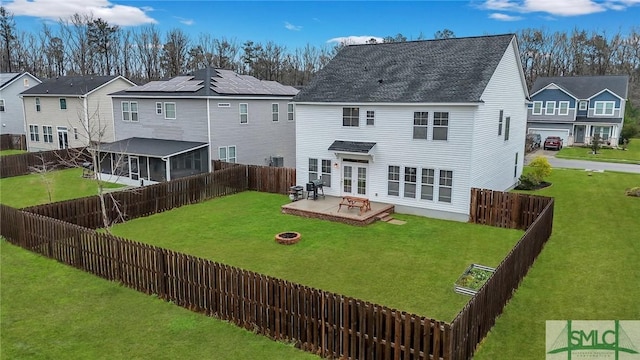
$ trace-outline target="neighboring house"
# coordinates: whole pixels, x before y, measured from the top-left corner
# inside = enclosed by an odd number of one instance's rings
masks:
[[[91,142],[108,142],[116,140],[114,134],[112,103],[108,94],[130,87],[136,84],[121,76],[88,76],[71,76],[49,79],[21,93],[24,108],[27,145],[28,151],[39,151],[86,146]]]
[[[210,159],[247,164],[295,167],[295,125],[294,108],[290,100],[299,91],[291,86],[285,86],[273,81],[263,81],[247,75],[239,75],[232,71],[209,68],[197,71],[189,75],[179,76],[163,81],[154,81],[111,94],[113,103],[116,137],[117,141],[130,141],[132,137],[209,144],[210,150],[206,161]],[[205,169],[196,170],[190,160],[174,166],[191,167],[194,174]]]
[[[522,172],[525,138],[527,89],[518,53],[516,35],[504,35],[379,44],[345,46],[294,99],[296,106],[296,145],[297,183],[302,184],[322,177],[325,194],[336,196],[350,195],[368,198],[373,201],[394,204],[397,211],[467,221],[469,212],[470,191],[471,187],[506,190],[514,186]]]
[[[0,73],[0,134],[26,134],[25,127],[23,105],[22,101],[19,96],[20,93],[32,87],[41,83],[39,79],[25,71],[24,73]]]
[[[531,88],[531,100],[527,114],[527,121],[528,133],[537,133],[541,135],[542,141],[548,136],[558,136],[562,138],[564,146],[590,144],[590,140],[595,134],[599,134],[601,140],[606,144],[612,146],[617,146],[620,132],[622,130],[629,79],[626,75],[605,76],[538,77]]]

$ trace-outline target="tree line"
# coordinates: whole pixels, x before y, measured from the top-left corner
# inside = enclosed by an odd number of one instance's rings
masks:
[[[288,85],[303,86],[346,44],[316,46],[308,44],[304,47],[291,49],[272,41],[262,43],[249,40],[242,43],[235,38],[201,33],[195,38],[178,28],[174,28],[163,33],[153,25],[130,28],[122,28],[90,15],[75,15],[67,20],[61,20],[54,26],[44,23],[37,32],[24,31],[17,28],[12,14],[0,6],[0,72],[27,71],[40,78],[51,78],[57,76],[99,74],[104,75],[119,74],[139,83],[170,77],[208,67],[227,69],[266,80],[274,80]],[[518,31],[519,51],[527,83],[530,87],[538,76],[556,76],[625,74],[630,76],[630,99],[640,104],[640,28],[632,28],[625,34],[619,32],[612,34],[591,30],[574,29],[571,33],[543,29],[529,28]],[[432,35],[435,39],[456,37],[452,30],[444,29]],[[407,37],[400,34],[384,37],[382,42],[397,42],[408,41]],[[422,33],[415,40],[427,39]],[[377,43],[375,37],[367,43]]]

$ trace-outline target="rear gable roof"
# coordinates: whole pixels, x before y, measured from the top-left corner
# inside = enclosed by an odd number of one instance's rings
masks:
[[[507,34],[502,35],[391,43],[346,46],[335,56],[293,100],[299,102],[393,102],[397,103],[430,102],[478,102],[490,79],[515,35]]]
[[[560,87],[573,95],[579,99],[587,99],[607,89],[622,98],[627,100],[628,92],[628,87],[629,77],[626,75],[606,75],[602,76],[582,76],[538,77],[534,83],[531,90],[531,94],[535,94],[549,85],[554,84]]]
[[[67,76],[54,78],[45,80],[40,84],[31,88],[21,93],[23,95],[85,95],[118,77],[117,75],[105,76],[94,76],[88,75],[86,76]]]

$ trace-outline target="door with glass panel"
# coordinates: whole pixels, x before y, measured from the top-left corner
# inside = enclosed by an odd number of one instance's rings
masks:
[[[57,127],[59,149],[65,149],[69,147],[68,140],[68,131],[66,127]]]
[[[139,180],[140,170],[139,158],[136,156],[129,156],[129,166],[130,178],[133,180]]]
[[[343,195],[366,197],[367,193],[367,166],[363,166],[362,164],[344,164],[342,174],[343,177],[342,182],[342,191]]]

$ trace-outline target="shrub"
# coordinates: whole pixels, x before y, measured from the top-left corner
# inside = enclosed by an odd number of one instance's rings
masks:
[[[533,160],[529,163],[529,167],[532,169],[530,173],[537,185],[544,181],[544,179],[550,175],[552,168],[546,157],[538,156]]]
[[[536,189],[539,185],[540,184],[531,173],[526,173],[528,174],[522,174],[519,179],[519,183],[517,187],[515,188],[518,190],[532,190]]]
[[[625,195],[629,196],[640,197],[640,187],[633,187],[635,188],[626,189],[625,191]]]
[[[590,148],[592,149],[593,153],[593,154],[597,154],[599,149],[601,148],[600,144],[601,140],[599,134],[594,134],[594,135],[591,140]]]

